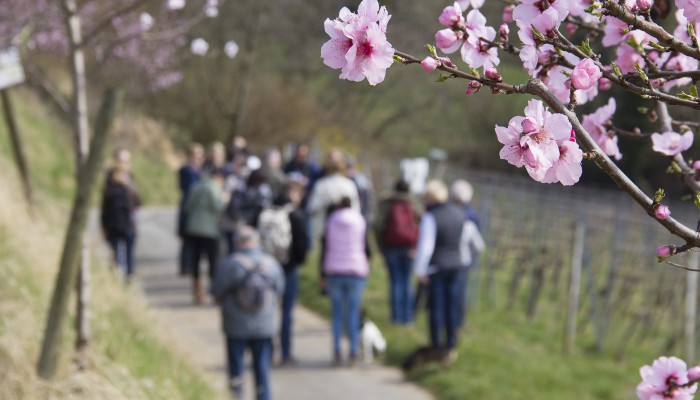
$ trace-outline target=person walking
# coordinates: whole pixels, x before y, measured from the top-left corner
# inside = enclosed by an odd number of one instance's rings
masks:
[[[391,317],[393,322],[398,325],[410,325],[413,320],[413,296],[411,286],[415,248],[418,237],[419,208],[410,194],[408,183],[401,179],[395,183],[394,192],[380,203],[378,210],[376,238],[384,256],[389,273]]]
[[[359,342],[360,316],[360,306],[367,276],[369,272],[369,265],[365,238],[366,228],[366,223],[360,212],[352,207],[351,198],[343,197],[335,211],[329,215],[326,227],[325,251],[322,265],[325,277],[321,284],[326,286],[331,301],[334,365],[338,366],[342,363],[340,343],[344,324],[350,344],[349,355],[351,365],[356,365],[357,359]]]
[[[104,235],[112,249],[116,263],[121,270],[127,282],[131,280],[134,273],[133,251],[136,238],[136,224],[135,217],[136,211],[142,203],[131,172],[131,153],[123,148],[114,152],[114,167],[108,172],[103,192],[103,198],[101,210],[101,223]]]
[[[201,304],[205,301],[200,274],[200,258],[205,254],[208,261],[208,271],[210,279],[214,277],[218,260],[220,229],[219,225],[220,215],[225,206],[222,190],[224,179],[224,173],[220,170],[214,170],[192,188],[185,204],[185,209],[187,216],[185,232],[191,244],[192,256],[193,295],[195,304]]]
[[[478,255],[484,250],[485,244],[480,231],[480,223],[478,215],[471,203],[473,195],[473,188],[471,184],[464,180],[457,180],[450,186],[450,200],[464,211],[465,223],[462,238],[465,243],[461,247],[461,251],[462,261],[466,268],[461,269],[458,283],[462,296],[459,305],[459,319],[458,326],[462,326],[466,317],[468,306],[468,281],[469,271],[475,266],[478,259]]]
[[[285,288],[282,300],[282,309],[280,335],[281,355],[281,365],[297,365],[297,360],[293,357],[292,346],[293,320],[293,311],[298,295],[299,268],[305,261],[309,246],[308,227],[308,216],[300,205],[304,196],[304,186],[297,182],[291,182],[287,184],[286,196],[276,203],[288,211],[288,215],[291,238],[287,259],[283,263],[285,278]]]
[[[212,288],[212,294],[221,306],[223,331],[226,337],[228,368],[231,390],[237,399],[241,399],[243,391],[244,354],[246,349],[251,350],[255,379],[255,399],[260,400],[270,400],[271,396],[269,379],[270,363],[272,355],[272,339],[276,331],[275,326],[278,316],[278,300],[284,289],[284,276],[278,261],[261,251],[259,234],[252,227],[244,226],[236,232],[236,252],[222,263],[216,274]]]
[[[191,273],[192,257],[192,245],[185,232],[187,216],[185,209],[185,204],[191,188],[199,181],[203,162],[204,162],[204,147],[198,143],[194,143],[189,146],[187,153],[187,161],[178,171],[178,180],[181,196],[179,204],[178,221],[177,220],[178,234],[181,239],[181,245],[179,261],[179,274],[182,276]]]
[[[462,298],[459,277],[462,269],[466,268],[462,259],[461,247],[463,243],[462,236],[465,224],[465,218],[463,210],[455,204],[448,202],[448,189],[443,182],[434,180],[427,183],[424,198],[426,210],[421,219],[416,253],[415,272],[421,282],[428,285],[429,307],[429,322],[431,342],[432,347],[449,349],[451,354],[457,343],[457,333],[460,317],[460,303]]]

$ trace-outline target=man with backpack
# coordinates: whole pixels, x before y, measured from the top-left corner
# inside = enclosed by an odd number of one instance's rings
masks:
[[[412,199],[407,181],[399,180],[394,187],[394,193],[380,203],[377,225],[376,237],[386,261],[390,278],[390,300],[392,321],[399,325],[410,325],[413,320],[413,295],[411,289],[411,284],[413,261],[418,234],[419,211],[416,202]]]
[[[228,370],[231,391],[237,398],[242,399],[244,362],[244,354],[247,347],[251,350],[256,386],[256,400],[271,400],[269,375],[272,352],[272,339],[276,332],[275,326],[278,316],[278,302],[284,290],[284,277],[281,266],[272,256],[264,253],[260,247],[260,238],[256,230],[248,226],[244,226],[237,230],[235,240],[236,252],[218,267],[212,290],[213,295],[221,306],[223,328],[227,341]]]

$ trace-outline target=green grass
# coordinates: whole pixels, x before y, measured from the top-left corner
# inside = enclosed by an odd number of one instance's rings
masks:
[[[545,400],[578,399],[633,399],[636,385],[639,381],[638,368],[658,357],[657,347],[648,345],[635,348],[621,360],[615,359],[613,349],[598,353],[594,351],[592,334],[585,328],[580,329],[576,350],[568,356],[563,353],[563,335],[566,304],[549,301],[546,293],[541,299],[536,316],[530,321],[523,312],[523,299],[516,301],[517,309],[510,310],[506,308],[505,294],[509,283],[505,273],[496,279],[496,293],[500,295],[491,306],[482,295],[476,306],[470,310],[466,327],[461,335],[458,360],[446,371],[435,364],[415,373],[408,378],[431,390],[439,400],[490,399],[532,399]],[[375,256],[363,302],[371,319],[380,327],[389,344],[385,361],[392,365],[399,365],[411,351],[428,343],[426,313],[422,311],[413,327],[392,326],[389,316],[387,273],[380,256]],[[300,294],[302,303],[327,316],[330,312],[328,299],[318,294],[318,257],[314,254],[301,271]],[[482,269],[479,284],[483,287],[486,275]],[[615,331],[616,337],[622,333]]]

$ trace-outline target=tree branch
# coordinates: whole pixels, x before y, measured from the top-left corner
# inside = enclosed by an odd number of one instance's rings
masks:
[[[145,4],[152,0],[135,0],[121,8],[114,11],[102,20],[96,24],[94,28],[89,31],[84,37],[85,38],[83,41],[82,46],[86,46],[90,44],[98,35],[101,31],[109,26],[111,26],[113,19],[122,15],[130,12],[140,7]]]

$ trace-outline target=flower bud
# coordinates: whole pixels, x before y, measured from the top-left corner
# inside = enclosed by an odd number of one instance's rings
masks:
[[[573,35],[576,33],[577,29],[576,25],[572,23],[567,23],[565,29],[566,27],[566,30],[569,35]]]
[[[673,246],[669,245],[663,245],[665,246],[661,246],[656,249],[656,254],[659,262],[660,262],[670,257],[673,253]]]
[[[687,373],[688,380],[692,382],[700,379],[700,364],[699,366],[695,366],[689,369]]]
[[[469,95],[475,93],[476,93],[480,90],[483,85],[478,81],[473,80],[471,81],[470,81],[467,88],[465,92],[465,94]]]
[[[515,6],[511,4],[504,8],[502,15],[502,19],[504,24],[508,23],[513,22],[513,11],[515,7]]]
[[[576,142],[575,130],[573,128],[570,133],[570,136],[569,141],[574,142]]]
[[[438,19],[440,24],[449,27],[456,26],[464,21],[464,18],[462,14],[461,9],[456,8],[453,6],[449,6],[444,8],[441,14]]]
[[[661,220],[666,220],[671,213],[669,208],[666,206],[662,204],[658,204],[655,209],[654,211],[656,218],[660,219]]]
[[[458,38],[457,33],[451,29],[442,29],[435,34],[435,39],[436,47],[441,48],[439,49],[444,49],[448,48],[452,46],[457,42]]]
[[[636,0],[636,4],[640,11],[645,12],[649,10],[655,2],[652,0]]]
[[[523,133],[528,134],[537,130],[537,124],[536,120],[532,117],[527,117],[522,121],[521,125]]]
[[[698,173],[700,172],[700,160],[697,160],[693,162],[692,166],[694,170]]]
[[[507,42],[509,38],[509,28],[507,24],[505,23],[504,23],[500,26],[499,31],[499,37],[505,42]]]
[[[593,87],[602,76],[602,73],[597,65],[590,59],[584,57],[574,68],[571,74],[571,80],[574,88],[582,90],[587,90]]]
[[[438,57],[438,61],[439,61],[444,65],[448,67],[455,68],[456,68],[456,65],[451,61],[449,57]]]
[[[602,78],[598,81],[598,89],[601,90],[607,90],[611,89],[612,85],[612,82],[608,79],[604,77],[600,77]]]
[[[662,86],[665,82],[665,80],[661,78],[655,78],[657,79],[652,79],[649,81],[650,85],[654,88],[658,88]]]
[[[496,68],[492,67],[485,70],[485,76],[489,79],[499,82],[503,81],[502,80],[502,77]]]
[[[440,63],[439,61],[431,57],[426,57],[421,61],[421,65],[425,71],[426,73],[430,73],[438,67]]]

